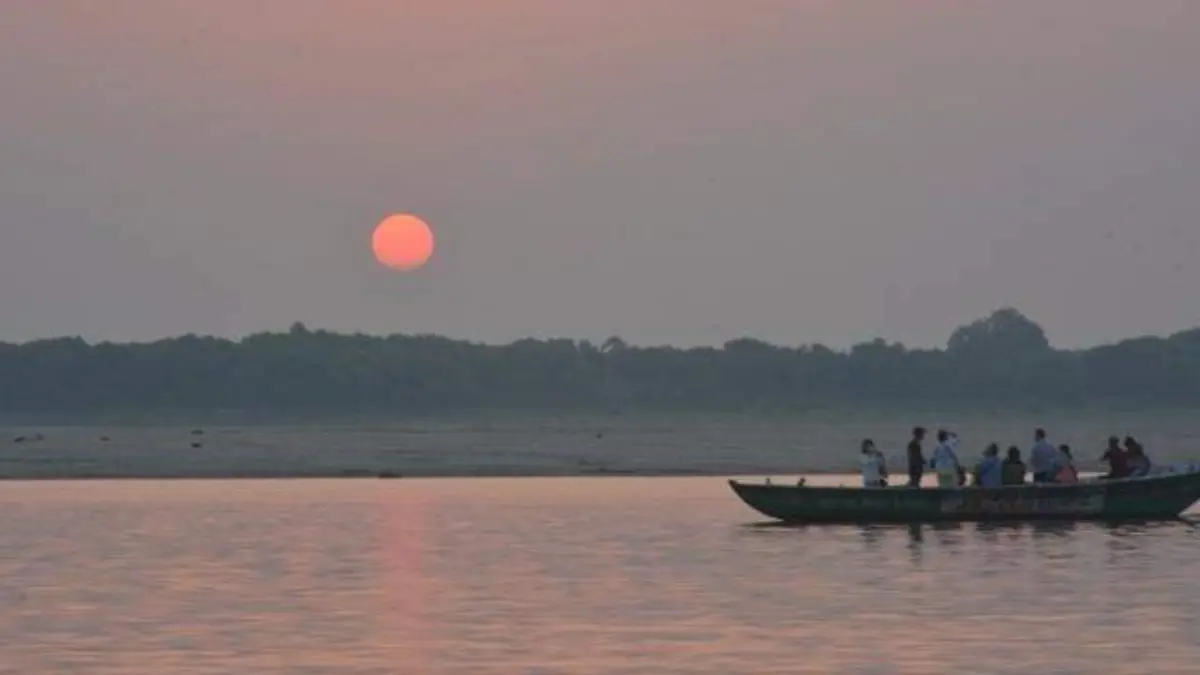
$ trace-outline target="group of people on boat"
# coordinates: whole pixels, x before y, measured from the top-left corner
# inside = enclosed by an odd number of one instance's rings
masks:
[[[987,446],[980,461],[973,468],[973,485],[988,488],[1025,484],[1027,475],[1032,473],[1032,483],[1077,483],[1079,479],[1069,445],[1064,444],[1056,446],[1049,441],[1045,429],[1038,428],[1035,432],[1028,465],[1023,461],[1020,449],[1015,446],[1008,448],[1005,459],[1001,459],[999,446],[993,442]],[[927,468],[935,472],[939,488],[967,485],[968,473],[958,455],[959,438],[956,433],[940,429],[936,435],[937,443],[930,458],[926,458],[923,447],[927,430],[918,426],[913,429],[912,438],[907,447],[908,487],[919,488]],[[1101,459],[1109,465],[1109,472],[1103,478],[1114,479],[1148,475],[1152,466],[1140,442],[1131,436],[1126,436],[1123,442],[1114,435],[1108,439],[1108,446]],[[871,439],[865,439],[861,445],[863,485],[867,487],[887,487],[889,475],[885,458]]]

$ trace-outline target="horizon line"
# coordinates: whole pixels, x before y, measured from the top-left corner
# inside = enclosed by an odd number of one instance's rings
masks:
[[[636,343],[614,333],[599,341],[588,338],[571,337],[563,335],[541,336],[530,335],[505,341],[490,341],[458,337],[434,332],[398,332],[381,333],[358,330],[346,331],[323,328],[312,328],[302,321],[293,321],[289,328],[282,330],[265,329],[233,336],[189,332],[144,339],[116,340],[105,339],[99,340],[89,339],[79,334],[66,334],[28,339],[19,343],[0,339],[0,346],[19,347],[48,342],[79,341],[91,347],[104,346],[143,346],[186,339],[212,340],[234,344],[240,344],[257,337],[303,334],[343,337],[362,337],[381,340],[397,338],[416,339],[434,339],[474,346],[503,348],[527,341],[542,342],[570,341],[576,345],[591,344],[599,350],[611,340],[618,340],[626,348],[644,350],[663,349],[681,351],[708,350],[721,351],[731,344],[741,342],[755,343],[778,349],[810,349],[820,347],[836,353],[847,354],[857,347],[881,342],[888,347],[899,347],[908,352],[944,352],[948,350],[949,337],[939,346],[915,347],[880,336],[842,346],[834,346],[819,342],[779,343],[745,334],[728,339],[720,344],[683,346],[669,343]],[[1200,329],[1199,325],[1166,334],[1140,334],[1087,346],[1061,348],[1049,343],[1050,350],[1056,352],[1082,352],[1140,340],[1168,340]],[[955,330],[986,320],[1009,309],[1041,329],[1041,325],[1011,307],[1004,307],[980,319],[961,324]]]

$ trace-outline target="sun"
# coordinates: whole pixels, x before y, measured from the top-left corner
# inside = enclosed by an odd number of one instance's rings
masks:
[[[394,214],[382,220],[375,229],[372,240],[372,248],[377,261],[388,268],[401,271],[414,271],[424,266],[432,256],[435,245],[433,233],[429,225],[417,216],[409,214]]]

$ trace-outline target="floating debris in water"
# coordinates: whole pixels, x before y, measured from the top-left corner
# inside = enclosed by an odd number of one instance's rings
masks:
[[[193,436],[200,436],[204,435],[204,431],[201,429],[194,429],[189,433]]]
[[[199,442],[194,442],[192,443],[191,444],[191,448],[196,449],[202,448],[203,444]]]

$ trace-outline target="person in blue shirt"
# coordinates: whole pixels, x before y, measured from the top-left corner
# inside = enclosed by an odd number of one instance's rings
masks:
[[[990,488],[1001,487],[1003,483],[1002,476],[1002,463],[999,457],[999,449],[997,444],[992,443],[985,449],[983,458],[976,467],[975,474],[975,484],[981,487]]]
[[[1060,451],[1047,440],[1045,429],[1038,428],[1035,433],[1035,444],[1030,453],[1030,467],[1033,473],[1034,483],[1053,483],[1060,466]]]

